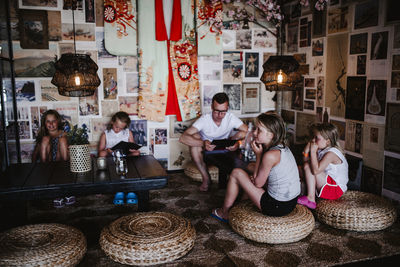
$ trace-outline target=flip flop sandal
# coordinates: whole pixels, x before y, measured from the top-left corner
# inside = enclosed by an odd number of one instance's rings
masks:
[[[117,192],[115,195],[113,202],[116,205],[120,205],[124,204],[124,193],[122,192]]]
[[[126,203],[129,204],[137,204],[138,202],[137,195],[133,192],[129,192],[126,196]]]
[[[316,207],[316,203],[311,201],[306,197],[308,196],[302,196],[298,198],[297,203],[305,206],[311,209],[315,209]]]
[[[75,196],[71,196],[69,197],[65,197],[65,204],[68,205],[73,205],[76,201],[76,200]]]
[[[214,218],[215,218],[225,223],[229,223],[229,220],[223,218],[217,213],[217,209],[214,209],[210,215]]]
[[[61,208],[65,206],[64,199],[62,198],[56,198],[58,199],[54,199],[53,202],[53,207],[56,208]]]

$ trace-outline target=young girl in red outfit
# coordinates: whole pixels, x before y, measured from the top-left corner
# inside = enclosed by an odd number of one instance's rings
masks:
[[[315,195],[317,189],[318,197],[326,199],[339,199],[347,189],[348,175],[348,164],[343,154],[338,141],[339,136],[337,128],[332,123],[318,123],[311,126],[312,139],[306,146],[303,151],[304,169],[304,173],[307,185],[307,195],[298,198],[298,203],[306,206],[312,209],[316,209]]]

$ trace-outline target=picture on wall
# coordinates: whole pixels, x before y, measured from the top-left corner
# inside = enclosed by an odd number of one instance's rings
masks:
[[[304,87],[315,87],[315,78],[305,78],[304,81]]]
[[[242,93],[243,91],[242,100],[242,113],[256,113],[260,112],[260,91],[261,83],[242,83]]]
[[[339,8],[329,9],[328,14],[328,34],[346,31],[348,27],[348,7],[343,7]]]
[[[103,87],[104,99],[116,99],[118,92],[118,87],[117,83],[118,79],[117,74],[117,69],[115,68],[103,68]]]
[[[369,80],[369,86],[368,84],[367,94],[366,113],[369,114],[379,116],[385,116],[386,97],[386,93],[387,89],[386,80]]]
[[[273,52],[277,51],[277,38],[271,33],[265,29],[257,29],[257,28],[253,30],[253,40],[254,44],[253,45],[253,49],[261,49],[266,52],[271,51],[269,52]],[[231,49],[236,49],[234,48],[233,48]]]
[[[120,96],[118,97],[119,107],[120,111],[123,111],[127,113],[131,116],[135,116],[138,115],[137,104],[138,97],[134,96]]]
[[[322,11],[318,11],[317,9],[313,8],[312,25],[312,36],[313,38],[324,37],[326,34],[326,8]]]
[[[316,105],[319,106],[323,106],[324,104],[324,78],[323,76],[319,76],[318,78],[317,76],[317,88]]]
[[[42,10],[19,10],[19,22],[20,40],[20,44],[21,48],[26,49],[49,49],[48,37],[48,21],[47,12]]]
[[[388,33],[386,30],[385,32],[381,32],[375,33],[372,34],[371,47],[371,52],[370,56],[371,60],[385,59],[387,58],[388,40]]]
[[[364,165],[362,171],[362,182],[361,189],[363,192],[367,192],[372,193],[377,195],[381,195],[382,191],[382,171],[377,170]]]
[[[386,3],[385,26],[386,25],[398,23],[400,22],[400,14],[398,11],[398,1],[394,0],[387,0]]]
[[[324,46],[323,39],[312,40],[312,56],[323,56],[324,50]]]
[[[347,77],[346,101],[346,107],[345,118],[348,119],[356,120],[360,121],[364,121],[365,99],[366,81],[366,77],[357,77]]]
[[[246,52],[245,55],[245,77],[248,78],[255,78],[259,77],[259,53],[251,52]]]
[[[350,54],[358,54],[367,53],[368,33],[362,33],[360,34],[355,34],[350,36]]]
[[[378,12],[375,11],[379,10],[379,1],[377,0],[368,0],[368,1],[358,4],[357,4],[355,8],[354,29],[358,29],[370,27],[379,25],[378,24]]]
[[[229,109],[234,111],[238,111],[240,110],[241,98],[241,84],[224,84],[223,87],[224,92],[228,95],[229,99]]]
[[[292,91],[291,92],[292,96],[291,101],[291,109],[300,110],[304,109],[303,108],[303,96],[304,88],[302,87],[297,87],[296,90]]]
[[[365,75],[366,73],[366,55],[358,55],[357,58],[357,69],[356,74],[359,75]]]
[[[305,91],[305,97],[306,99],[310,99],[315,100],[316,98],[316,89],[312,89],[306,88]]]
[[[296,20],[288,24],[287,31],[287,51],[290,52],[297,52],[298,48],[298,20]]]
[[[53,9],[58,8],[58,1],[56,0],[50,0],[46,1],[38,0],[18,0],[20,9],[25,8],[32,8],[37,9],[35,8],[46,9]]]
[[[391,151],[394,152],[400,152],[400,129],[398,126],[400,119],[400,104],[398,103],[387,103],[387,109],[385,129],[385,142],[384,146],[385,150]]]
[[[224,51],[223,54],[223,82],[226,83],[238,83],[242,81],[242,71],[243,67],[242,56],[242,52],[230,51]]]
[[[83,97],[79,97],[79,113],[81,116],[92,115],[99,115],[98,93],[98,90],[96,90],[94,94],[90,96]]]
[[[251,49],[252,43],[252,34],[251,30],[239,30],[237,31],[236,32],[236,49]]]
[[[132,132],[134,139],[135,143],[141,146],[147,146],[147,120],[132,120],[130,125],[129,128]]]
[[[355,122],[348,120],[346,122],[346,128],[345,145],[345,149],[352,152],[361,153],[362,145],[363,129],[363,125],[360,123]]]
[[[31,102],[36,100],[35,93],[35,84],[34,80],[17,80],[15,81],[16,101],[27,101]],[[11,85],[11,81],[7,79],[8,80],[3,80],[3,91],[4,89],[8,99],[13,99],[12,89]]]
[[[179,138],[183,132],[187,129],[192,126],[196,119],[192,120],[182,121],[177,121],[176,116],[170,116],[169,119],[170,125],[169,130],[169,134],[171,138]]]
[[[384,168],[383,189],[386,189],[385,190],[396,193],[399,197],[400,191],[400,158],[396,155],[391,156],[387,155],[385,155],[384,160]]]
[[[176,170],[183,169],[186,163],[187,164],[191,159],[191,158],[188,146],[181,143],[177,140],[172,138],[169,142],[169,153],[168,166],[168,170]]]

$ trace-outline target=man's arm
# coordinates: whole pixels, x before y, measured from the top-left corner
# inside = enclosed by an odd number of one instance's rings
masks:
[[[248,129],[247,125],[243,123],[238,129],[238,132],[234,135],[231,137],[231,139],[236,140],[240,140],[244,139],[247,133]]]
[[[192,126],[185,130],[185,131],[181,136],[179,140],[182,143],[189,146],[194,147],[202,147],[204,144],[203,140],[200,137],[200,135],[198,129]]]

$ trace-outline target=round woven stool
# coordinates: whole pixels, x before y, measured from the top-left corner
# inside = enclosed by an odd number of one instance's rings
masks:
[[[187,254],[193,248],[196,235],[194,228],[189,221],[182,217],[163,212],[148,212],[146,213],[137,213],[122,217],[113,222],[102,230],[100,238],[100,245],[104,252],[115,261],[123,264],[134,265],[149,265],[160,264],[170,262]]]
[[[274,217],[263,215],[253,203],[249,201],[244,201],[233,207],[229,213],[229,222],[234,231],[246,238],[258,242],[263,243],[276,244],[296,242],[304,238],[311,233],[314,228],[315,222],[313,215],[306,207],[300,205],[296,205],[295,209],[288,215],[280,217]]]
[[[369,193],[354,191],[347,191],[342,197],[336,200],[319,200],[316,209],[317,218],[322,222],[335,228],[356,231],[375,231],[385,229],[394,223],[397,217],[395,207],[390,202],[379,196]]]
[[[193,161],[189,161],[184,167],[184,174],[190,177],[195,181],[202,182],[202,178],[201,174],[196,165]],[[212,183],[213,182],[217,182],[218,184],[219,171],[217,167],[212,165],[211,165],[209,166],[208,167],[208,171],[210,175]]]
[[[0,234],[0,266],[74,266],[78,264],[86,253],[86,239],[82,232],[77,229],[70,226],[59,224],[33,224],[14,228],[6,231]]]

